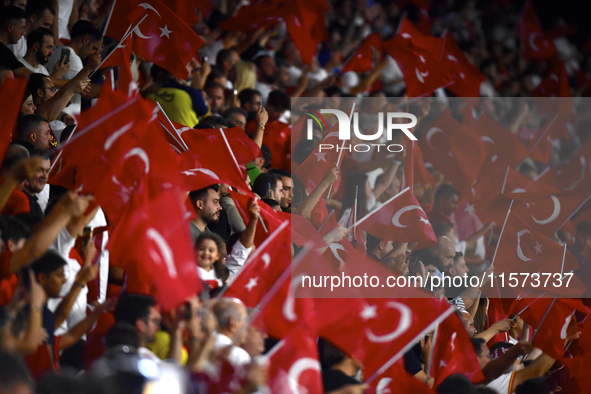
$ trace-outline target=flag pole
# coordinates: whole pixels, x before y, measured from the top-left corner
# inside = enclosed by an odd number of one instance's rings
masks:
[[[427,363],[427,367],[425,383],[428,384],[430,377],[430,372],[432,367],[432,363],[434,352],[434,350],[437,338],[438,333],[439,323],[435,328],[433,335],[432,341],[432,345],[430,350]]]
[[[156,102],[159,108],[167,120],[170,125],[177,135],[178,139],[167,129],[167,132],[172,136],[175,141],[179,142],[180,145],[185,148],[185,152],[186,151],[190,150],[182,138],[181,135],[172,122],[164,110],[159,102]]]
[[[102,42],[102,37],[104,37],[108,28],[114,10],[117,0],[114,0],[110,11],[108,17],[106,21],[105,27],[104,27],[101,39]],[[100,46],[99,47],[100,49]]]
[[[345,144],[346,144],[346,140],[343,140],[343,142],[337,161],[337,167],[340,167],[341,160]],[[356,104],[356,103],[354,102],[351,109],[350,116],[349,118],[351,123],[353,120],[354,111]],[[333,184],[331,184],[328,191],[326,199],[328,200],[330,196],[332,189]]]
[[[327,217],[321,225],[318,230],[319,234],[320,232],[326,224],[331,216],[334,214],[335,210],[333,209],[332,209]]]
[[[507,179],[510,166],[507,166],[506,174],[505,175],[501,190],[501,194],[503,194],[505,189]],[[494,226],[489,233],[488,242],[488,246],[490,246],[492,242],[492,238],[494,233]],[[500,242],[500,237],[499,240]],[[496,250],[495,253],[496,255]]]
[[[59,151],[59,152],[55,159],[53,161],[48,172],[50,175],[55,165],[58,161],[63,151],[63,149]],[[68,137],[65,143],[65,144],[69,144],[68,143],[72,137],[78,125],[77,123],[76,125],[75,123],[74,128]]]
[[[552,301],[546,311],[541,320],[530,341],[528,342],[533,343],[534,340],[541,327],[550,311],[555,302],[557,298],[553,298]],[[522,359],[523,360],[528,356],[526,355],[524,355]]]
[[[268,233],[268,231],[260,213],[259,212],[258,217],[260,222],[262,226],[264,231],[266,232],[264,233]],[[257,199],[259,198],[255,197],[255,201],[259,200]]]
[[[534,144],[530,150],[530,153],[533,152],[533,151],[541,141],[548,131],[552,125],[553,125],[557,118],[557,116],[556,114],[550,123],[546,128],[538,139]]]
[[[511,203],[509,208],[500,233],[492,260],[490,267],[494,267],[494,263],[498,249],[498,248],[500,244],[503,233],[512,207],[514,201],[512,198]]]
[[[268,237],[265,240],[260,246],[256,248],[254,252],[250,255],[245,263],[243,268],[247,266],[247,265],[261,254],[266,248],[277,236],[285,227],[289,225],[289,221],[286,220]],[[215,298],[219,300],[230,286],[228,285],[221,290]],[[238,278],[244,271],[242,268],[231,280],[230,284]]]
[[[353,220],[353,230],[354,228],[353,237],[353,245],[356,249],[356,242],[357,244],[356,236],[357,218],[357,214],[358,194],[358,185],[356,185],[355,197],[354,204],[354,211],[352,212]]]
[[[400,196],[404,193],[410,190],[410,187],[407,186],[405,189],[400,192],[383,203],[381,207],[383,207]],[[350,230],[355,226],[363,222],[370,216],[377,212],[379,212],[381,208],[376,210],[375,210],[368,213],[368,214],[358,221],[352,226],[347,229]]]

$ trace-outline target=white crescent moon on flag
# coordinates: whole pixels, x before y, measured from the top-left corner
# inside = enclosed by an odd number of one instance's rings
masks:
[[[567,335],[567,331],[570,324],[572,318],[575,312],[574,310],[573,313],[568,316],[565,320],[564,326],[563,324],[560,334],[560,338],[563,340],[566,339]]]
[[[429,71],[424,72],[424,73],[419,71],[418,67],[415,67],[415,72],[416,76],[419,81],[420,82],[424,84],[425,83],[424,78],[424,77],[428,76],[429,72]]]
[[[481,139],[483,141],[489,142],[493,144],[494,146],[495,144],[494,142],[490,137],[486,136],[482,136]]]
[[[391,394],[391,390],[388,387],[391,382],[392,382],[392,378],[386,377],[381,379],[380,380],[376,387],[376,394]]]
[[[147,154],[144,149],[137,147],[136,147],[128,151],[124,157],[124,159],[127,159],[132,156],[136,156],[138,157],[144,162],[145,166],[145,174],[149,174],[150,165],[149,158]]]
[[[268,253],[264,253],[262,257],[260,258],[262,259],[264,263],[264,267],[265,269],[268,268],[269,265],[271,260],[270,255]]]
[[[408,211],[417,209],[422,211],[421,207],[417,205],[410,205],[403,208],[402,208],[395,213],[392,218],[392,224],[397,227],[402,228],[408,227],[408,225],[404,225],[400,223],[400,218],[402,214]]]
[[[174,262],[173,252],[168,243],[160,233],[155,228],[149,227],[146,233],[146,237],[154,242],[158,248],[159,252],[157,255],[152,248],[149,252],[150,256],[156,260],[163,261],[168,270],[168,272],[171,278],[175,278],[178,276]]]
[[[332,243],[330,246],[331,251],[335,257],[336,258],[342,263],[345,263],[343,259],[339,256],[338,250],[342,250],[346,252],[347,254],[347,252],[343,245],[338,243]]]
[[[403,32],[405,33],[401,33],[401,36],[405,38],[406,39],[411,39],[412,37],[409,33]]]
[[[553,73],[549,75],[549,78],[554,80],[558,83],[559,83],[559,79],[557,75]]]
[[[437,127],[433,127],[429,129],[426,134],[426,141],[431,150],[436,151],[436,149],[432,146],[430,141],[434,134],[440,132],[444,134],[443,130]]]
[[[307,357],[303,357],[296,361],[290,368],[287,375],[290,389],[292,394],[297,394],[301,393],[298,382],[301,374],[307,370],[314,370],[320,373],[320,365],[319,360]]]
[[[528,40],[530,45],[535,52],[540,52],[540,48],[535,45],[535,39],[538,35],[541,36],[541,33],[539,32],[533,32],[529,35]]]
[[[412,313],[410,309],[405,305],[395,301],[392,301],[387,304],[388,307],[398,310],[400,313],[400,317],[397,328],[393,331],[387,334],[378,336],[373,333],[367,326],[365,329],[365,333],[369,341],[376,343],[381,343],[390,342],[398,337],[404,333],[408,330],[411,324],[412,318]]]
[[[105,151],[110,149],[118,138],[133,127],[135,122],[133,121],[132,121],[123,126],[111,134],[105,141],[103,148]]]
[[[524,229],[517,233],[517,255],[522,261],[526,262],[531,260],[532,259],[528,257],[523,254],[520,244],[520,237],[524,234],[531,234],[530,230]]]
[[[297,316],[294,309],[295,300],[291,295],[295,287],[299,286],[302,282],[304,274],[300,274],[293,278],[290,285],[291,290],[283,304],[282,311],[283,314],[286,319],[291,322],[295,322],[297,320]]]
[[[548,218],[543,220],[539,220],[533,217],[533,215],[532,214],[532,218],[537,224],[541,225],[544,225],[552,222],[559,216],[561,209],[561,205],[559,200],[556,196],[552,195],[550,196],[554,204],[554,208],[552,214]]]

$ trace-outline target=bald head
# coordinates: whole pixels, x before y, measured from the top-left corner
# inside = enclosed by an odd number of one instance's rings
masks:
[[[247,311],[245,305],[240,300],[233,298],[221,298],[214,306],[213,311],[218,321],[218,332],[227,336],[233,340],[235,344],[240,345],[244,340],[247,329]]]
[[[455,247],[454,243],[446,236],[442,236],[438,238],[438,245],[435,250],[435,253],[438,257],[441,263],[443,269],[440,268],[443,272],[448,273],[450,267],[454,266],[454,258],[456,254]]]

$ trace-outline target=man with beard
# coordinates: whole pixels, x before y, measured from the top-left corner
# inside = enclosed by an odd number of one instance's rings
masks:
[[[281,176],[282,186],[282,192],[280,204],[282,211],[286,212],[290,212],[291,208],[291,203],[293,196],[293,186],[290,172],[286,170],[280,169],[272,169],[270,172]]]
[[[260,93],[263,104],[266,106],[268,96],[270,92],[276,88],[275,84],[278,77],[278,70],[274,58],[268,55],[261,55],[255,59],[257,70],[257,82],[254,88]]]
[[[25,56],[19,59],[24,66],[33,73],[38,73],[49,76],[49,72],[44,65],[49,61],[49,57],[53,54],[54,40],[53,33],[48,29],[44,28],[40,28],[33,31],[27,38],[27,51]],[[63,82],[60,87],[68,81],[60,79],[68,68],[66,67],[54,67],[54,73],[50,76],[54,79]]]
[[[208,224],[218,222],[222,208],[220,204],[219,191],[219,186],[216,184],[189,193],[189,197],[197,214],[196,217],[192,219],[190,223],[191,236],[193,243],[197,239],[202,232],[211,232],[207,227]]]
[[[33,144],[38,150],[45,150],[49,149],[52,138],[51,130],[50,128],[48,119],[38,115],[35,114],[31,115],[25,115],[18,124],[17,131],[19,137],[19,141],[27,141]]]

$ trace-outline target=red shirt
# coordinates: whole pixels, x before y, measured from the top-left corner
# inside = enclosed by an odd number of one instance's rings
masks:
[[[5,206],[1,212],[2,215],[16,215],[23,212],[30,212],[29,200],[25,193],[21,189],[16,188],[11,194]]]

